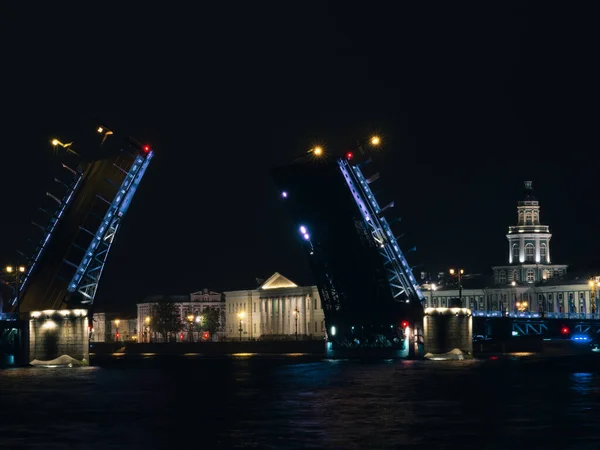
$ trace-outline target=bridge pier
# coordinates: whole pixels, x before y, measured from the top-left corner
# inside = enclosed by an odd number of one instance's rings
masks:
[[[50,310],[30,313],[31,317],[29,324],[29,364],[44,366],[69,365],[87,365],[89,361],[89,341],[87,310],[74,309],[76,310],[60,310],[56,311]]]

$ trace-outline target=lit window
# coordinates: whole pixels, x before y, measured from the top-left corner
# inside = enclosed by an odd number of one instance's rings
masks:
[[[525,256],[526,262],[533,262],[534,260],[534,246],[532,243],[528,243],[525,247]]]
[[[533,282],[534,280],[534,270],[532,269],[528,269],[526,273],[527,281],[528,282]]]
[[[546,254],[546,245],[545,243],[541,243],[540,246],[540,255],[542,260],[545,260]]]

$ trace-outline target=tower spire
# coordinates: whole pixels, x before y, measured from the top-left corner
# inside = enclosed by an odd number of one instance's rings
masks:
[[[533,193],[532,181],[524,181],[525,189],[525,201],[536,201],[536,199]]]

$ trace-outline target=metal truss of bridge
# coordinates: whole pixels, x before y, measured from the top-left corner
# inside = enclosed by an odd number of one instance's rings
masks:
[[[18,312],[59,309],[93,304],[107,257],[128,208],[153,157],[152,149],[128,137],[122,137],[101,126],[95,126],[86,142],[86,136],[74,143],[65,143],[53,138],[52,143],[60,160],[54,182],[46,194],[46,202],[37,212],[38,216],[32,222],[38,238],[31,241],[34,245],[19,252],[22,259],[26,261],[26,270],[20,284],[19,293],[10,300],[10,305]]]
[[[328,348],[332,350],[387,349],[397,351],[396,356],[411,356],[417,354],[422,334],[423,306],[424,297],[408,263],[384,214],[394,204],[381,208],[369,185],[378,178],[376,174],[367,179],[361,169],[372,160],[363,158],[359,163],[351,152],[343,157],[314,161],[309,156],[297,158],[291,165],[275,169],[274,178],[282,193],[282,197],[289,205],[316,279],[325,315]]]

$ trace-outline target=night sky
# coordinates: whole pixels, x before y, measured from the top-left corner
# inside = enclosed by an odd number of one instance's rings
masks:
[[[386,144],[375,160],[383,177],[375,185],[383,205],[393,199],[403,222],[394,228],[402,234],[401,248],[418,247],[407,258],[417,269],[437,272],[461,265],[469,273],[490,273],[490,265],[507,263],[506,228],[516,222],[516,203],[523,195],[523,180],[531,180],[541,205],[541,219],[554,232],[551,249],[552,262],[571,264],[574,270],[599,267],[597,186],[599,182],[597,32],[595,12],[580,5],[522,2],[301,2],[237,2],[165,3],[139,2],[126,9],[118,2],[1,6],[0,33],[3,42],[2,69],[0,184],[2,207],[0,218],[0,261],[12,262],[15,246],[28,236],[31,217],[45,191],[44,172],[52,151],[48,141],[53,135],[69,140],[69,133],[80,133],[80,118],[93,117],[153,145],[156,156],[127,215],[110,257],[97,298],[98,308],[129,310],[149,293],[187,293],[207,287],[218,291],[254,287],[254,280],[278,271],[299,283],[313,282],[297,233],[268,173],[274,166],[286,163],[316,143],[340,151],[377,130]]]

